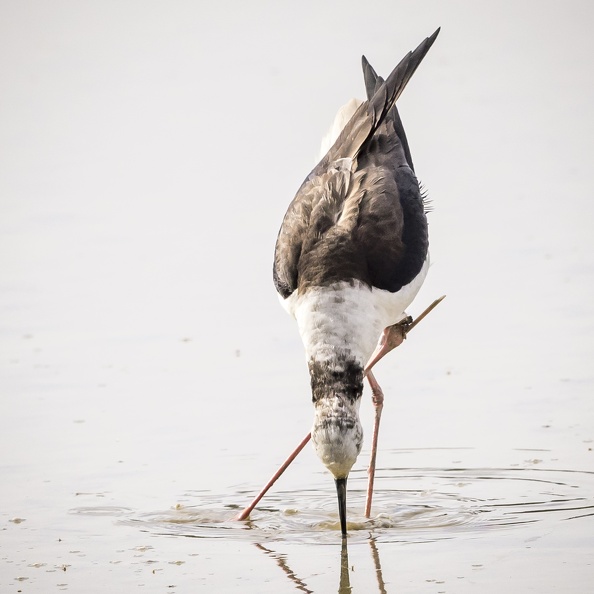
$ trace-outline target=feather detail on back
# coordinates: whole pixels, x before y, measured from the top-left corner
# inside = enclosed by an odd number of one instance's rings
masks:
[[[287,211],[277,239],[274,266],[274,283],[281,297],[286,298],[297,290],[301,293],[309,288],[343,281],[352,282],[359,281],[370,287],[396,292],[412,281],[426,261],[428,245],[426,218],[417,180],[412,169],[410,154],[400,119],[394,104],[437,36],[437,32],[420,44],[418,48],[405,56],[384,82],[364,59],[364,71],[369,99],[363,103],[349,102],[338,116],[326,143],[331,141],[350,114],[354,112],[324,157],[305,180]]]

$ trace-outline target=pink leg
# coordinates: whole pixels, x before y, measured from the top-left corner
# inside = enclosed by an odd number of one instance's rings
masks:
[[[375,350],[365,368],[365,373],[368,379],[372,392],[372,399],[375,409],[375,415],[371,457],[368,472],[368,485],[365,512],[365,517],[370,518],[374,481],[380,420],[383,408],[384,396],[380,387],[371,371],[372,367],[388,353],[402,343],[408,333],[446,297],[444,295],[437,299],[413,321],[411,317],[407,317],[396,324],[385,328]]]
[[[379,429],[384,399],[383,393],[371,370],[374,365],[389,352],[401,344],[406,337],[406,333],[412,321],[410,317],[408,317],[396,324],[384,329],[376,348],[365,368],[365,372],[372,391],[372,401],[375,408],[375,413],[372,443],[372,448],[370,462],[368,470],[368,483],[365,510],[365,517],[369,518],[371,514],[371,510],[376,464]]]
[[[233,518],[235,520],[244,520],[248,518],[250,514],[261,499],[283,473],[286,469],[297,456],[309,441],[311,437],[311,433],[308,433],[307,435],[285,461],[278,470],[266,484],[260,492],[250,504],[243,511]]]
[[[371,513],[376,461],[380,421],[383,407],[384,398],[383,393],[372,372],[369,369],[367,376],[372,392],[372,401],[375,408],[375,416],[372,443],[372,450],[370,462],[368,470],[368,484],[365,511],[365,517],[369,518]]]

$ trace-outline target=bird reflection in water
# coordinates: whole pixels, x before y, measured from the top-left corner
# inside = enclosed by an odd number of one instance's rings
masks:
[[[370,539],[369,542],[371,548],[373,560],[376,572],[377,581],[380,594],[387,594],[384,583],[378,549],[376,543],[374,539]]]
[[[313,590],[310,590],[307,586],[288,565],[286,555],[280,554],[266,547],[259,543],[254,543],[256,547],[267,555],[273,558],[289,579],[289,580],[295,584],[297,590],[310,594],[314,594]]]
[[[349,567],[348,551],[347,540],[343,538],[341,549],[340,579],[338,594],[352,594],[352,588],[350,584]]]
[[[310,589],[306,583],[293,571],[289,565],[286,555],[278,553],[266,547],[259,543],[254,543],[256,547],[267,555],[275,560],[277,564],[282,570],[298,591],[310,594],[314,594],[314,590]],[[338,594],[353,594],[353,589],[350,583],[350,571],[347,540],[343,538],[342,542],[340,556],[340,577]],[[387,594],[383,578],[379,553],[375,540],[372,537],[369,542],[377,580],[379,594]]]

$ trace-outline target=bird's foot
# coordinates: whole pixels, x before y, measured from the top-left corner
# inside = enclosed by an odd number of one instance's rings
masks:
[[[384,338],[388,351],[393,349],[400,345],[406,338],[409,330],[413,323],[413,318],[410,316],[407,317],[395,324],[385,329],[382,338]]]
[[[368,374],[372,367],[388,353],[395,348],[399,346],[405,340],[407,333],[413,322],[412,317],[408,316],[395,324],[384,329],[375,350],[365,368],[365,372]]]

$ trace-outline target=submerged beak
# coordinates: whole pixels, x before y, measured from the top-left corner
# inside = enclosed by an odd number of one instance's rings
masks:
[[[339,478],[335,479],[336,486],[338,499],[339,514],[342,534],[343,538],[347,536],[346,506],[346,489],[347,477],[343,478]]]

